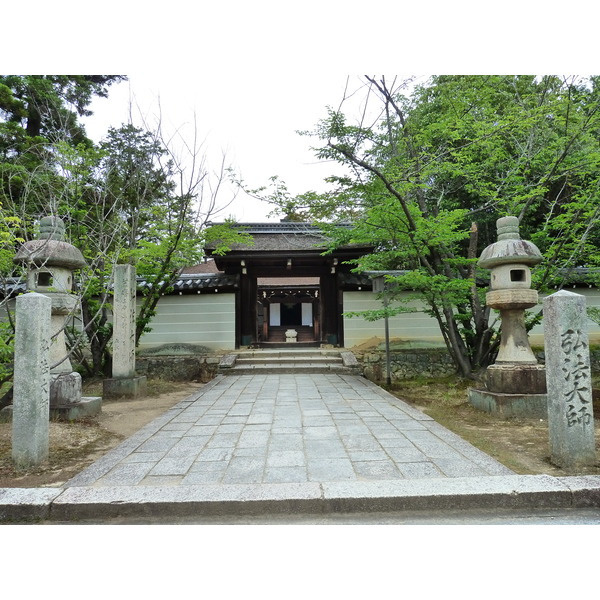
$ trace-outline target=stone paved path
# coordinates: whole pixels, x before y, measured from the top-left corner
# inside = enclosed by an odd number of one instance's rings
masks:
[[[148,425],[67,483],[64,487],[87,486],[99,487],[130,486],[180,486],[279,483],[382,481],[407,479],[472,477],[513,475],[510,470],[420,412],[362,377],[328,374],[297,374],[293,375],[247,375],[219,377]]]

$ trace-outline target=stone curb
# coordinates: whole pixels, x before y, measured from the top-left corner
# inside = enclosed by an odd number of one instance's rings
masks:
[[[0,488],[0,522],[12,522],[27,521],[49,519],[50,515],[50,508],[52,503],[64,490],[60,488]]]
[[[582,476],[558,478],[546,475],[518,475],[474,478],[317,483],[179,486],[175,487],[123,486],[119,487],[21,488],[0,488],[0,522],[47,521],[65,522],[92,519],[96,521],[120,517],[168,518],[173,517],[240,515],[359,513],[406,511],[434,511],[488,509],[531,509],[600,507],[600,476]]]

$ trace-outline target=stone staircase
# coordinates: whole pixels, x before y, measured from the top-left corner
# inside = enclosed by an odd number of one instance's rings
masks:
[[[324,373],[333,374],[360,375],[360,367],[352,352],[341,349],[310,348],[298,349],[278,348],[280,349],[260,349],[240,350],[222,357],[219,367],[219,372],[224,375],[271,374]]]

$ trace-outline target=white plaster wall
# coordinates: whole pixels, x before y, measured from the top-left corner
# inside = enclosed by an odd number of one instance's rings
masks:
[[[564,290],[585,296],[586,300],[586,307],[595,307],[600,308],[600,289],[593,287],[586,288],[578,287],[573,288],[565,287]],[[543,319],[542,323],[533,328],[529,334],[530,342],[534,345],[541,346],[544,344],[543,331]],[[600,343],[600,327],[594,322],[588,319],[588,335],[590,344],[596,344]],[[544,296],[540,295],[540,300],[539,305],[535,308],[539,311],[542,307],[542,303]]]
[[[390,338],[396,340],[400,339],[421,346],[438,346],[443,345],[443,340],[436,320],[423,312],[421,303],[416,302],[410,303],[418,312],[397,315],[389,319]],[[361,317],[349,317],[343,316],[344,332],[344,345],[349,348],[359,345],[373,337],[384,339],[384,320],[372,321],[367,321]],[[381,309],[382,305],[376,294],[368,291],[343,292],[343,312],[352,312]]]
[[[390,338],[406,341],[408,345],[433,346],[443,345],[443,340],[436,320],[422,312],[400,314],[390,319]],[[345,346],[349,348],[360,344],[373,337],[384,338],[384,320],[370,322],[358,317],[344,317],[344,336]],[[343,308],[344,312],[381,309],[381,303],[373,292],[343,292]],[[591,307],[600,307],[600,290],[594,287],[588,288],[567,288],[569,291],[586,296],[586,306]],[[532,329],[529,335],[531,343],[538,346],[543,346],[543,322]],[[596,344],[600,342],[600,327],[592,321],[588,319],[588,332],[590,343]],[[540,296],[540,303],[532,311],[541,311],[543,296]],[[419,302],[413,302],[412,306],[419,310]]]
[[[235,348],[235,293],[215,293],[213,294],[196,294],[163,296],[158,303],[156,314],[150,324],[152,331],[143,335],[140,339],[139,349],[156,347],[165,344],[182,343],[203,345],[213,350],[226,350]],[[138,303],[142,300],[138,298]]]
[[[156,315],[151,324],[153,331],[143,335],[140,341],[140,348],[153,347],[168,343],[192,343],[204,345],[217,350],[235,348],[235,298],[233,293],[223,294],[182,295],[164,296],[159,302]],[[421,312],[416,313],[399,315],[390,319],[390,336],[423,345],[443,345],[436,320]],[[346,348],[358,345],[373,337],[384,338],[384,320],[368,322],[361,318],[343,318]],[[357,311],[378,308],[382,306],[374,293],[362,292],[343,292],[344,311]],[[600,290],[596,288],[579,288],[564,288],[585,296],[587,306],[600,307]],[[600,343],[600,327],[588,320],[588,333],[591,343]],[[543,324],[535,327],[530,334],[532,345],[543,345]],[[14,310],[14,301],[10,301],[10,307]],[[0,313],[0,320],[6,317]],[[541,309],[541,303],[536,309]]]

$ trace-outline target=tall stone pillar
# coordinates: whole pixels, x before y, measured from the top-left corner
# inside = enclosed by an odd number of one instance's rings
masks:
[[[114,274],[113,324],[113,343],[112,378],[104,380],[103,385],[104,398],[114,398],[125,397],[136,398],[146,394],[146,377],[137,377],[135,373],[136,290],[136,273],[134,265],[115,265]]]
[[[15,358],[14,363],[12,439],[12,458],[17,468],[25,468],[38,465],[48,459],[49,448],[50,352],[50,325],[52,302],[50,298],[38,293],[29,293],[16,298]]]
[[[135,304],[136,298],[136,277],[135,268],[131,265],[117,265],[114,270],[113,328],[113,351],[112,374],[114,378],[131,378],[135,376],[135,348],[136,308]]]
[[[586,330],[586,304],[584,296],[566,291],[560,291],[544,299],[544,330],[546,371],[548,394],[548,423],[551,460],[554,464],[567,469],[594,465],[596,461],[592,393],[591,372],[588,336]]]

